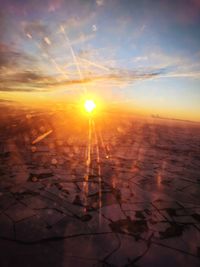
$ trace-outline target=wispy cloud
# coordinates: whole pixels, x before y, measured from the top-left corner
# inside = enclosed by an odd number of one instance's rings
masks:
[[[98,6],[103,6],[105,3],[105,1],[103,0],[96,0],[97,7]]]
[[[15,67],[20,67],[21,65],[25,65],[31,61],[33,62],[35,60],[31,56],[26,54],[26,53],[20,51],[12,48],[8,45],[3,43],[0,43],[0,69],[3,68],[8,68],[12,69]]]
[[[103,82],[108,84],[112,83],[124,85],[122,84],[126,83],[130,83],[139,80],[144,80],[153,78],[160,75],[164,71],[162,70],[143,72],[126,70],[118,69],[110,69],[110,71],[106,73],[96,75],[95,73],[85,76],[82,78],[78,77],[73,79],[64,79],[58,76],[56,77],[44,75],[40,73],[30,72],[32,71],[18,72],[14,73],[7,76],[1,75],[0,78],[1,84],[0,91],[36,91],[40,90],[41,91],[58,90],[60,86],[65,87],[73,85],[94,83]]]
[[[115,21],[117,24],[104,25],[99,27],[98,23],[97,10],[103,11],[108,2],[101,0],[96,0],[96,8],[83,17],[80,12],[75,13],[67,19],[56,17],[55,23],[51,23],[51,20],[36,19],[32,20],[25,16],[20,20],[21,46],[10,45],[3,43],[0,44],[0,67],[1,71],[0,76],[0,91],[42,91],[57,90],[64,86],[66,89],[73,85],[90,84],[95,84],[102,83],[115,86],[116,89],[138,81],[143,81],[149,79],[176,78],[181,78],[186,77],[192,79],[199,79],[199,74],[200,64],[195,65],[191,60],[187,60],[181,56],[169,55],[158,49],[153,49],[151,46],[148,51],[143,50],[143,54],[135,53],[134,58],[129,50],[130,58],[129,63],[127,57],[122,58],[123,64],[121,64],[119,55],[126,55],[126,46],[120,47],[121,41],[116,45],[110,36],[105,36],[111,33],[115,40],[120,40],[126,37],[127,39],[122,41],[127,45],[127,40],[132,41],[145,36],[149,27],[144,20],[137,24],[134,31],[126,31],[132,22],[132,17],[125,12],[122,17],[117,17]],[[68,5],[62,0],[50,0],[46,2],[46,10],[43,3],[37,4],[48,13],[59,11],[63,5]],[[30,3],[22,5],[27,13],[27,8],[35,10],[37,5]],[[14,13],[20,9],[21,4],[17,4],[11,1],[14,9]],[[97,39],[103,43],[105,37],[108,38],[107,46],[99,45]],[[193,7],[199,8],[198,1],[189,1]],[[105,32],[108,27],[110,32]],[[103,38],[94,39],[99,36]],[[112,6],[111,0],[109,6]],[[123,34],[120,36],[119,32]]]
[[[24,52],[15,50],[14,48],[4,44],[0,44],[0,67],[1,71],[0,76],[0,91],[7,91],[11,92],[16,91],[24,91],[29,92],[38,91],[42,91],[46,92],[59,89],[65,87],[67,91],[72,85],[83,85],[96,84],[100,83],[115,86],[115,89],[120,88],[137,81],[143,81],[149,79],[174,78],[181,78],[186,77],[192,79],[199,79],[200,77],[199,67],[180,57],[173,57],[160,52],[161,53],[152,53],[148,55],[141,55],[132,59],[133,66],[126,69],[119,67],[113,67],[102,60],[105,64],[99,63],[100,60],[92,60],[93,54],[80,51],[76,57],[76,62],[74,62],[72,58],[68,64],[60,63],[50,57],[52,54],[44,49],[47,54],[47,58],[52,60],[50,62],[55,64],[57,68],[57,72],[52,72],[44,68],[41,70],[38,69],[38,60],[29,55]],[[40,23],[32,24],[28,25],[29,34],[32,34],[40,32],[42,37],[48,34],[48,29]],[[46,45],[51,45],[50,41],[46,36]],[[144,61],[146,65],[142,65]],[[77,70],[77,63],[79,68]]]

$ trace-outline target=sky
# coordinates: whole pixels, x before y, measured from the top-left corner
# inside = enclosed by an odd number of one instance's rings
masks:
[[[82,98],[85,95],[98,97],[109,106],[118,105],[146,114],[157,114],[161,116],[200,121],[200,0],[72,0],[33,0],[0,0],[0,100],[12,100],[28,102],[33,101],[64,101]]]

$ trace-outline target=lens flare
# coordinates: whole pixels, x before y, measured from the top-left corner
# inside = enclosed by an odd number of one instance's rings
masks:
[[[91,113],[96,107],[96,105],[93,100],[86,100],[84,104],[85,110],[89,113]]]

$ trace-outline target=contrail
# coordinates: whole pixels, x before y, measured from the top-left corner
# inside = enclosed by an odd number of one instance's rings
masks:
[[[72,45],[71,47],[70,41],[66,33],[65,28],[61,25],[60,24],[60,29],[64,36],[66,40],[67,45],[70,50],[71,54],[77,69],[80,79],[83,80],[83,76],[81,72],[81,70],[79,64],[77,60],[77,58],[74,51]],[[84,85],[83,88],[84,86],[84,91],[86,94],[87,90],[87,89]]]
[[[51,57],[47,51],[45,51],[45,54],[46,56],[49,60],[55,67],[59,73],[63,75],[65,79],[66,78],[69,79],[69,76],[64,72],[66,71],[63,71],[57,63],[55,59]],[[27,33],[26,36],[33,41],[33,42],[41,51],[42,53],[43,51],[43,49],[42,49],[40,44],[35,40],[33,38],[31,34]],[[45,38],[47,38],[46,36]]]
[[[96,63],[80,57],[78,57],[79,59],[89,64],[90,65],[96,66],[98,68],[102,69],[106,71],[110,71],[110,69],[102,65]]]

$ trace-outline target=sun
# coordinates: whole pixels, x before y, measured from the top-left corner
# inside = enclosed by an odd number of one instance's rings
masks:
[[[85,110],[89,113],[91,113],[96,107],[96,105],[93,100],[86,100],[84,104]]]

